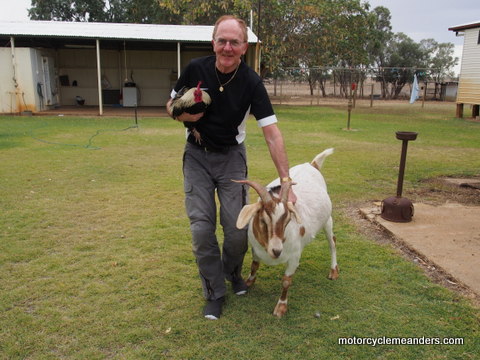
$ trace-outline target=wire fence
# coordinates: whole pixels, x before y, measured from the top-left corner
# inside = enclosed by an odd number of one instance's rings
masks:
[[[439,82],[435,78],[435,69],[401,68],[355,69],[328,67],[330,68],[288,68],[278,71],[275,76],[265,78],[264,82],[270,97],[278,102],[302,99],[312,104],[328,99],[347,99],[353,96],[358,99],[385,100],[410,100],[414,75],[419,79],[420,99],[428,101],[455,101],[458,84],[456,80]]]

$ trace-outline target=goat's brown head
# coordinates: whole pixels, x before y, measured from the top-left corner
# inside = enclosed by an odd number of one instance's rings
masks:
[[[283,248],[283,244],[286,240],[285,235],[285,230],[293,216],[296,222],[300,224],[301,220],[297,212],[293,203],[288,201],[288,194],[290,187],[295,184],[291,182],[284,182],[281,187],[270,189],[270,190],[250,180],[235,181],[237,182],[247,184],[257,191],[260,198],[258,202],[243,207],[238,217],[236,226],[240,229],[244,227],[253,219],[252,224],[252,230],[256,239],[265,249],[271,257],[276,259],[281,255]]]

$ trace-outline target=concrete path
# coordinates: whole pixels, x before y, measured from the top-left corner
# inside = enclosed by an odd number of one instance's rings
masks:
[[[414,204],[414,215],[412,221],[408,223],[398,223],[387,221],[380,217],[381,205],[377,202],[370,207],[359,210],[366,218],[387,230],[419,254],[427,258],[474,291],[478,295],[480,295],[480,206],[466,206],[454,203],[449,203],[439,206],[435,206],[419,203]]]

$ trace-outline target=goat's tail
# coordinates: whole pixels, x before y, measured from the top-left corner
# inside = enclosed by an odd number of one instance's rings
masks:
[[[320,170],[326,157],[330,155],[334,152],[334,148],[330,148],[323,151],[323,152],[319,154],[312,160],[311,165],[319,170]]]

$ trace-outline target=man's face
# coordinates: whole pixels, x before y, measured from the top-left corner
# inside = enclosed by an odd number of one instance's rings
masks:
[[[215,35],[215,39],[212,42],[215,54],[216,54],[216,65],[218,70],[224,73],[228,73],[234,71],[239,64],[241,56],[245,54],[247,49],[248,45],[245,41],[242,29],[236,20],[232,19],[228,19],[219,24]]]

